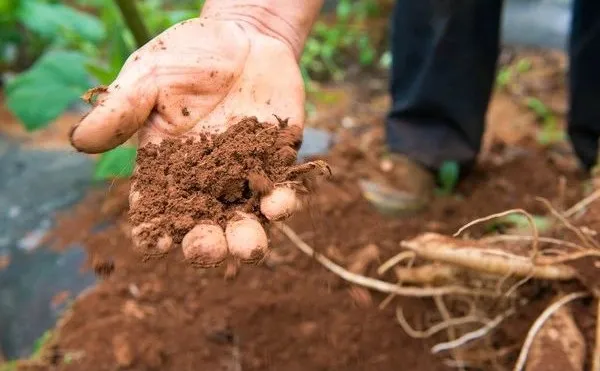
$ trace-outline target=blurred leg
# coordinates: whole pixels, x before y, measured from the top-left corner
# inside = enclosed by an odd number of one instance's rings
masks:
[[[392,19],[392,54],[391,87],[393,106],[386,123],[387,138],[389,149],[406,155],[429,168],[436,169],[445,161],[453,160],[467,166],[471,166],[479,151],[484,128],[485,116],[494,81],[499,50],[499,33],[503,0],[397,0]]]
[[[570,92],[569,132],[574,148],[583,165],[589,169],[595,164],[598,150],[598,140],[600,136],[600,0],[575,0],[574,4],[572,25],[570,41],[570,72],[569,79],[571,94]]]

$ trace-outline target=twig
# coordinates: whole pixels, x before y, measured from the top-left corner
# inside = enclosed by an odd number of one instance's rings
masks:
[[[136,2],[131,0],[115,0],[115,4],[116,3],[123,17],[125,22],[132,33],[136,42],[137,46],[140,47],[147,43],[151,38],[150,34],[147,28],[142,19],[139,11],[136,5]]]
[[[536,200],[542,202],[555,217],[560,221],[570,230],[575,233],[578,237],[586,246],[595,248],[600,249],[600,245],[593,239],[583,233],[580,229],[575,226],[570,222],[561,214],[555,209],[549,201],[545,199],[540,197],[536,197]]]
[[[392,293],[403,296],[416,297],[429,297],[442,295],[455,294],[487,296],[494,296],[494,294],[486,291],[469,289],[461,286],[448,286],[431,288],[403,287],[387,282],[356,274],[350,272],[322,255],[315,252],[310,246],[300,239],[298,235],[289,227],[282,223],[274,223],[275,226],[284,234],[304,253],[312,257],[326,268],[346,281],[378,291],[386,293]]]
[[[472,315],[445,320],[432,326],[426,330],[420,331],[413,328],[408,322],[405,317],[401,306],[398,306],[396,312],[396,317],[398,322],[406,333],[413,338],[422,339],[431,337],[437,333],[446,329],[451,326],[458,326],[473,323],[483,323],[482,319]]]
[[[531,228],[533,237],[532,244],[532,258],[536,257],[538,252],[538,248],[539,232],[532,216],[528,212],[523,209],[513,209],[494,214],[489,215],[472,221],[468,223],[459,229],[452,237],[457,237],[463,232],[470,227],[483,222],[507,216],[512,214],[519,213],[523,214],[527,219]]]
[[[432,354],[435,354],[444,351],[451,350],[464,345],[472,341],[482,337],[489,333],[493,329],[499,325],[502,321],[511,315],[515,313],[515,310],[512,308],[499,315],[489,322],[484,326],[477,330],[467,333],[453,341],[446,342],[435,345],[431,350]]]
[[[530,348],[537,334],[547,320],[559,309],[564,305],[572,301],[589,296],[590,294],[586,292],[576,292],[564,296],[551,305],[546,308],[536,320],[530,329],[527,335],[520,353],[514,368],[514,371],[521,371],[525,365]]]
[[[570,218],[572,217],[586,207],[597,200],[600,199],[600,189],[596,190],[582,200],[577,203],[563,213],[563,214],[566,218]]]
[[[592,365],[592,371],[600,371],[600,299],[598,299],[597,308],[596,324],[595,345],[595,349],[593,354]]]

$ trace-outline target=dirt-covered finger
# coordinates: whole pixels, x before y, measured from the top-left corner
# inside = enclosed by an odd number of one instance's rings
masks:
[[[196,266],[201,267],[214,267],[219,265],[226,259],[228,252],[227,243],[223,229],[214,223],[207,222],[196,225],[192,230],[187,233],[183,239],[182,246],[183,253],[187,261]]]
[[[157,89],[151,76],[151,71],[142,67],[138,68],[134,67],[129,68],[108,87],[100,92],[91,111],[77,124],[72,127],[70,134],[70,142],[77,150],[88,153],[100,153],[111,149],[125,142],[144,124],[155,104],[157,95]]]
[[[301,201],[296,192],[293,188],[283,185],[275,187],[272,192],[261,199],[260,206],[261,212],[271,221],[281,220],[287,218],[297,211],[301,209],[302,205]]]
[[[238,213],[236,217],[227,224],[225,235],[230,254],[241,261],[247,263],[254,263],[259,261],[264,257],[268,250],[268,238],[264,229],[260,222],[254,217],[249,214],[242,213]]]

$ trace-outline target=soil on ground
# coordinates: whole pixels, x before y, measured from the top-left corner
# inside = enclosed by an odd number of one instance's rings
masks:
[[[38,370],[222,370],[399,370],[450,370],[449,353],[431,354],[431,346],[447,339],[443,333],[422,340],[410,338],[396,321],[396,306],[401,306],[405,317],[413,327],[422,329],[440,320],[432,298],[396,298],[392,305],[379,308],[386,295],[349,285],[300,251],[276,229],[270,231],[272,251],[258,266],[232,265],[211,269],[197,269],[185,263],[180,249],[160,260],[141,261],[140,256],[132,251],[130,229],[127,219],[128,182],[119,182],[106,194],[93,194],[73,211],[74,216],[61,218],[51,237],[57,249],[75,239],[83,237],[89,257],[89,268],[95,267],[101,271],[108,265],[111,271],[98,285],[78,298],[56,327],[51,341],[38,361],[28,363],[21,369]],[[523,208],[533,214],[546,215],[548,211],[535,197],[544,197],[556,205],[571,206],[584,195],[584,178],[571,167],[572,154],[553,148],[541,148],[531,136],[507,139],[488,135],[486,148],[476,168],[459,186],[455,194],[440,197],[424,211],[410,217],[394,218],[380,215],[362,197],[356,178],[364,171],[365,159],[357,154],[353,140],[341,140],[326,160],[331,164],[334,176],[313,195],[306,209],[287,222],[298,235],[318,252],[352,271],[374,277],[377,266],[399,252],[399,242],[426,232],[450,234],[472,219],[514,208]],[[556,294],[574,288],[545,282],[537,282],[527,287],[529,302],[494,331],[495,335],[477,343],[479,353],[470,353],[475,361],[484,359],[488,369],[512,369],[528,328]],[[592,300],[581,300],[570,306],[590,354],[594,341],[596,303]],[[517,112],[530,114],[504,95],[498,95],[492,104],[490,133],[498,133],[503,125],[513,122]],[[381,117],[376,121],[368,111],[339,118],[353,133],[362,121],[373,136],[372,143],[381,142]],[[579,226],[600,231],[599,206],[593,205],[576,221]],[[107,219],[115,222],[107,229],[94,234],[87,234],[93,225]]]

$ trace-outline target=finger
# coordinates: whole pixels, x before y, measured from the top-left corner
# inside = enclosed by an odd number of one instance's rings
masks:
[[[228,254],[227,243],[224,232],[221,227],[215,224],[198,224],[189,232],[184,237],[182,243],[182,248],[185,258],[194,265],[205,268],[218,266],[225,260]]]
[[[155,104],[157,97],[157,90],[152,77],[152,70],[138,63],[134,58],[129,65],[99,98],[95,106],[84,119],[73,127],[70,134],[70,139],[73,146],[80,151],[88,153],[100,153],[111,149],[125,142],[144,124]]]
[[[301,208],[301,202],[297,194],[292,188],[285,186],[277,186],[272,192],[261,199],[260,205],[261,213],[270,220],[273,221],[284,219],[290,216]]]
[[[132,239],[135,250],[149,256],[161,256],[167,254],[173,247],[173,242],[172,237],[165,233],[160,231],[158,227],[158,220],[155,219],[151,221],[143,223],[133,228],[132,229]]]
[[[266,254],[268,246],[268,239],[265,231],[259,221],[247,214],[240,213],[241,218],[237,220],[233,220],[228,223],[225,233],[229,251],[233,256],[246,263],[252,263],[261,260]]]

